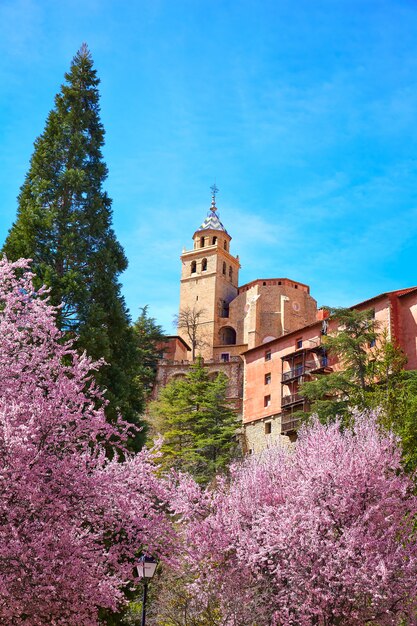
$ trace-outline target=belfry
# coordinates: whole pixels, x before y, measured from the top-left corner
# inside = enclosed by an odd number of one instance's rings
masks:
[[[231,237],[220,220],[217,210],[215,197],[217,188],[213,186],[212,202],[206,218],[193,235],[193,249],[182,253],[181,258],[182,265],[179,309],[180,315],[186,313],[193,319],[198,318],[198,328],[196,334],[196,345],[198,353],[205,359],[213,359],[221,346],[236,344],[236,330],[227,325],[230,303],[238,296],[239,258],[232,255],[230,251]],[[180,325],[177,332],[186,342],[190,342],[189,332]]]

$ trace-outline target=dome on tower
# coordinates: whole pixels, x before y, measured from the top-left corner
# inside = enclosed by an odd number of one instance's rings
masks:
[[[228,234],[227,231],[220,220],[216,212],[217,211],[216,202],[215,202],[218,189],[215,184],[211,187],[212,193],[212,200],[210,209],[204,221],[201,225],[196,232],[207,230],[215,230],[222,231]]]
[[[210,210],[207,215],[207,216],[201,225],[197,230],[197,232],[207,230],[216,230],[220,231],[227,232],[224,226],[220,220],[218,215],[214,211]]]

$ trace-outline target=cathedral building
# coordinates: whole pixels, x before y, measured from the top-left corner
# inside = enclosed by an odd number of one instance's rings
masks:
[[[196,356],[202,356],[205,366],[213,377],[222,370],[228,378],[228,398],[242,417],[242,431],[245,451],[255,453],[276,442],[295,440],[298,423],[297,415],[300,410],[308,410],[305,400],[299,393],[299,384],[319,373],[325,373],[339,368],[339,364],[327,356],[323,344],[323,335],[335,329],[333,320],[329,324],[326,311],[319,310],[308,285],[289,278],[270,278],[256,279],[239,286],[240,257],[233,254],[231,243],[232,238],[221,221],[216,205],[216,190],[214,186],[211,206],[205,219],[192,236],[193,244],[191,250],[183,250],[181,257],[181,278],[177,336],[167,337],[162,349],[163,354],[158,370],[155,394],[173,378],[185,375]],[[407,369],[417,369],[417,287],[382,294],[359,304],[353,308],[372,309],[381,329],[402,348],[408,358]]]
[[[172,378],[185,375],[195,356],[200,355],[213,376],[222,370],[229,378],[229,399],[241,413],[243,405],[244,365],[243,353],[316,321],[318,303],[311,297],[309,286],[288,278],[272,278],[256,279],[244,285],[239,285],[240,256],[234,255],[231,245],[232,238],[221,221],[216,205],[215,191],[208,214],[192,236],[193,244],[191,250],[183,250],[181,257],[181,273],[178,336],[168,338],[163,350],[164,356],[160,362],[155,393]]]

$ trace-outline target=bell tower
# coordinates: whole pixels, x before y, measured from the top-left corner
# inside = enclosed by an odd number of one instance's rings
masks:
[[[180,294],[179,318],[181,322],[178,328],[178,333],[186,342],[190,344],[190,333],[185,326],[187,321],[194,324],[195,344],[195,356],[200,354],[206,359],[213,359],[213,347],[223,342],[219,335],[220,329],[228,315],[229,304],[238,294],[239,257],[232,256],[230,252],[231,237],[221,222],[217,211],[216,202],[217,187],[212,185],[212,202],[206,218],[193,235],[193,250],[185,251],[181,256],[182,268]]]

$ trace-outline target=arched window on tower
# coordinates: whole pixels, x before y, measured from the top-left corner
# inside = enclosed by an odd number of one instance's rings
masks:
[[[223,264],[222,271],[223,275],[226,275],[226,264],[224,261]]]
[[[224,244],[224,248],[227,252],[227,242],[225,239]]]
[[[231,266],[229,266],[229,277],[231,281],[233,277],[233,270]]]
[[[192,261],[191,264],[191,274],[196,273],[196,261]]]
[[[234,328],[226,326],[220,329],[220,344],[223,345],[235,345],[236,343],[236,332]]]
[[[205,237],[200,237],[200,246],[201,248],[205,246]]]
[[[216,245],[217,241],[217,236],[213,236],[212,241],[212,245]]]
[[[201,267],[202,271],[206,271],[207,269],[207,258],[203,258],[202,260],[202,264]]]

